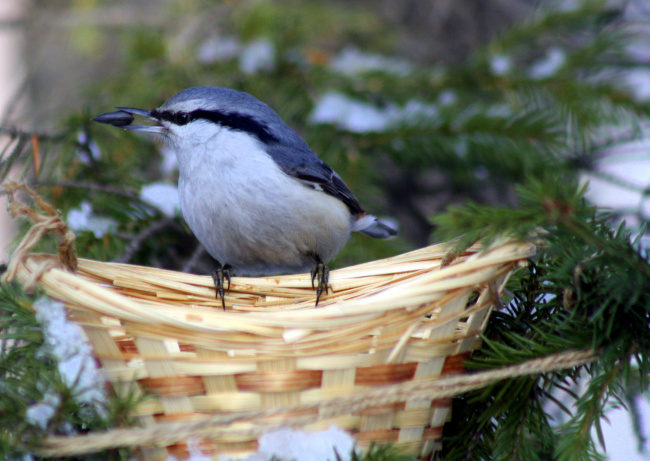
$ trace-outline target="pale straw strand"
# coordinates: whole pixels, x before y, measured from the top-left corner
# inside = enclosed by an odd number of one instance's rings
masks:
[[[22,216],[30,219],[34,224],[25,235],[13,254],[6,271],[3,275],[1,281],[5,283],[12,281],[16,276],[18,269],[23,263],[30,250],[35,246],[46,233],[52,232],[59,236],[60,240],[58,244],[59,258],[63,266],[71,270],[75,270],[77,266],[77,260],[75,246],[75,235],[68,227],[64,220],[60,217],[55,208],[48,204],[33,190],[24,184],[12,182],[4,185],[8,200],[8,210],[14,218]],[[41,264],[38,270],[23,284],[26,291],[32,291],[44,273],[52,268],[53,264]],[[43,214],[22,203],[16,198],[16,193],[20,190],[24,190],[33,199],[35,203],[44,213]]]

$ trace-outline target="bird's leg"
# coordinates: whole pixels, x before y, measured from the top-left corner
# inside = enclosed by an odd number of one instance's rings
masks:
[[[218,266],[216,270],[211,274],[215,284],[215,294],[217,299],[221,297],[223,309],[226,310],[225,301],[225,292],[224,283],[227,279],[228,285],[228,291],[231,285],[231,280],[230,267],[228,264],[222,265],[217,261]]]
[[[317,306],[324,289],[326,295],[328,293],[329,273],[329,269],[322,261],[317,255],[316,257],[316,264],[312,270],[311,273],[312,288],[315,288],[317,293],[316,306]]]

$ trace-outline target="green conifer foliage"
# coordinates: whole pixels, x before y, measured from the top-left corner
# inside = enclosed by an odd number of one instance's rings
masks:
[[[52,128],[32,132],[7,122],[0,127],[0,182],[12,175],[25,179],[66,216],[87,206],[108,225],[104,232],[77,231],[78,253],[83,256],[208,274],[212,263],[179,215],[168,216],[140,196],[141,188],[153,182],[175,183],[178,174],[165,166],[164,150],[150,139],[90,122],[91,118],[116,106],[154,108],[182,88],[199,85],[219,85],[249,92],[272,106],[344,180],[373,214],[396,216],[402,229],[399,239],[378,242],[355,235],[334,263],[340,266],[388,256],[435,241],[455,240],[459,249],[478,240],[488,243],[505,234],[539,244],[538,254],[512,276],[500,309],[494,310],[480,350],[467,363],[470,371],[497,368],[566,350],[598,349],[600,360],[578,368],[503,381],[454,399],[452,421],[445,426],[441,460],[587,460],[602,458],[600,423],[611,406],[627,405],[640,441],[646,436],[635,409],[635,397],[648,392],[650,369],[650,264],[643,236],[648,218],[641,208],[601,210],[586,199],[585,175],[606,180],[647,197],[645,187],[610,175],[598,167],[616,145],[646,137],[650,104],[636,99],[622,76],[641,65],[627,47],[640,37],[620,11],[592,1],[570,11],[541,11],[505,31],[454,68],[428,63],[391,64],[348,73],[331,65],[348,43],[388,56],[398,33],[362,2],[349,9],[346,2],[284,2],[262,1],[235,7],[228,2],[213,8],[209,2],[174,2],[167,25],[96,29],[92,43],[98,55],[112,51],[118,70],[87,86],[81,103]],[[0,456],[19,456],[30,451],[46,433],[61,433],[66,426],[88,431],[128,424],[127,411],[138,402],[111,400],[107,417],[82,411],[58,376],[50,359],[36,352],[43,340],[29,308],[35,298],[10,285],[0,288]],[[379,129],[357,129],[341,121],[310,122],[321,98],[332,93],[363,106],[383,123]],[[25,409],[43,398],[49,388],[65,397],[51,426],[43,431],[24,422]],[[248,73],[243,72],[239,56],[245,46],[263,37],[275,50],[270,66]],[[199,59],[200,51],[216,25],[239,45],[239,52],[226,58]],[[366,459],[403,459],[389,447],[375,447]],[[125,453],[114,452],[75,459],[120,459]],[[45,239],[38,250],[52,251],[52,242]],[[196,27],[192,32],[182,28],[190,20]]]

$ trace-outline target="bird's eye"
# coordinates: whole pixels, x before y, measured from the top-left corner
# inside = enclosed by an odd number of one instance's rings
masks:
[[[174,113],[173,121],[175,124],[180,125],[185,125],[191,121],[191,115],[185,112],[180,112],[175,114]]]

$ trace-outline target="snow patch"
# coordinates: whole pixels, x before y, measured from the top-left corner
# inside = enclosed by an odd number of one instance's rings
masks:
[[[44,346],[49,354],[55,357],[58,363],[58,370],[63,380],[70,388],[74,390],[77,401],[94,405],[98,411],[103,411],[103,404],[106,400],[104,389],[104,381],[101,377],[97,368],[91,346],[86,340],[80,327],[76,324],[67,320],[65,308],[62,303],[47,297],[42,297],[34,302],[33,306],[36,312],[36,318],[43,328]],[[47,405],[51,408],[58,405],[57,396],[50,396],[46,395],[42,402],[32,407],[32,417],[47,417],[48,412]]]
[[[543,79],[551,77],[557,74],[566,61],[566,53],[562,49],[555,47],[548,49],[545,57],[534,63],[529,70],[529,76],[534,79]]]
[[[242,49],[239,58],[239,65],[242,72],[249,75],[264,72],[272,71],[275,67],[275,58],[276,52],[274,44],[269,40],[264,38],[260,38],[249,43]]]
[[[71,230],[76,232],[87,231],[93,232],[93,233],[96,238],[100,238],[108,233],[115,232],[118,227],[118,223],[113,219],[96,215],[93,213],[91,204],[85,201],[80,204],[79,208],[69,210],[67,218],[67,223]]]
[[[437,105],[415,100],[408,101],[404,107],[400,107],[394,104],[390,104],[382,108],[377,107],[369,103],[353,99],[341,93],[335,92],[328,92],[318,100],[309,118],[310,122],[316,124],[322,123],[333,124],[348,131],[357,133],[380,132],[393,128],[401,123],[416,123],[423,119],[435,119],[439,113],[439,109]]]
[[[498,54],[491,57],[490,62],[490,69],[493,75],[500,76],[504,75],[512,71],[513,66],[511,57],[504,55]]]
[[[197,53],[197,57],[200,62],[204,64],[209,64],[228,60],[237,57],[241,50],[241,45],[237,37],[231,36],[212,36],[203,42],[198,48]]]
[[[160,210],[165,216],[170,217],[180,216],[180,206],[178,190],[177,186],[171,184],[156,182],[142,187],[140,193],[140,199],[144,202]]]
[[[329,429],[317,432],[307,432],[289,429],[282,429],[267,433],[261,436],[258,442],[258,453],[246,458],[246,461],[269,461],[273,460],[310,461],[337,460],[350,461],[355,445],[354,438],[348,433],[333,425]],[[219,461],[228,461],[228,457],[221,457]]]
[[[376,71],[389,73],[399,75],[406,75],[412,72],[412,65],[406,61],[382,56],[377,54],[364,53],[353,47],[346,47],[330,61],[330,68],[341,74],[350,76],[368,72]]]

